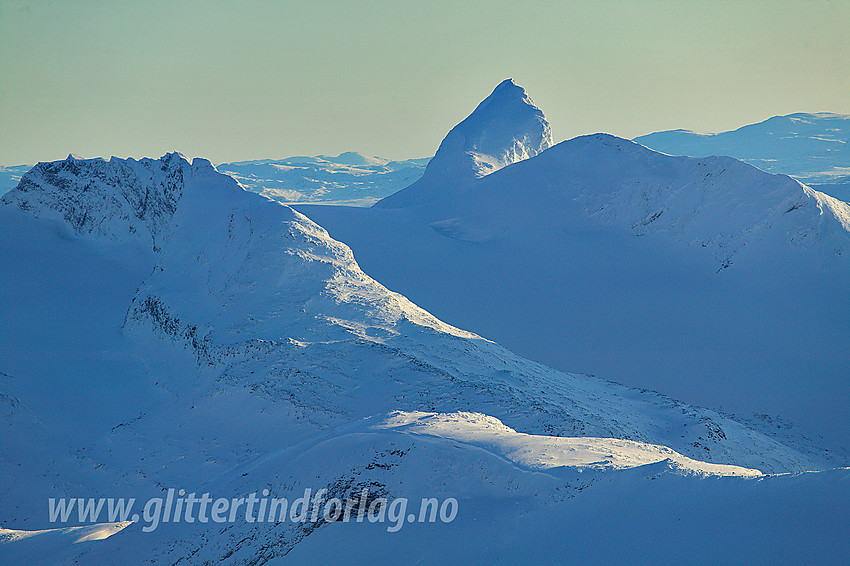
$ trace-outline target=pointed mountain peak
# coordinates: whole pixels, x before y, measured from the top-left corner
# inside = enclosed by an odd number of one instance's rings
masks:
[[[181,163],[189,164],[191,162],[181,153],[176,151],[172,151],[167,153],[161,157],[159,161],[164,162],[162,163],[169,165]]]
[[[399,208],[443,199],[464,189],[474,181],[513,163],[532,157],[552,145],[551,131],[542,111],[535,105],[523,88],[510,79],[505,79],[475,109],[469,116],[453,128],[444,139],[422,178],[407,188],[380,201],[375,206],[383,208]]]
[[[494,101],[503,101],[514,100],[518,102],[522,102],[536,108],[533,102],[527,94],[525,88],[519,85],[512,79],[508,78],[497,85],[492,92],[479,106],[491,103]]]
[[[505,92],[517,91],[517,90],[521,91],[524,96],[525,92],[524,88],[518,85],[514,82],[512,78],[507,78],[498,85],[496,87],[491,95],[491,97],[495,94]]]

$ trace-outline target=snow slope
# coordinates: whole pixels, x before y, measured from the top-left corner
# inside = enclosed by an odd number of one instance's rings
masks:
[[[377,493],[409,497],[457,497],[460,501],[459,523],[406,526],[422,543],[439,539],[463,554],[472,527],[498,531],[521,515],[530,519],[514,533],[517,546],[533,545],[545,516],[563,540],[548,550],[562,553],[588,535],[569,527],[571,513],[617,493],[645,505],[655,484],[686,492],[697,507],[742,493],[758,502],[747,518],[768,521],[772,510],[816,489],[830,493],[832,505],[848,501],[843,471],[805,473],[792,483],[760,473],[823,469],[829,462],[717,413],[585,375],[562,373],[519,357],[492,342],[448,325],[364,274],[348,248],[302,214],[246,190],[202,160],[170,154],[159,160],[69,160],[36,166],[0,204],[3,277],[0,310],[4,323],[0,384],[5,443],[0,462],[1,559],[44,563],[153,561],[159,563],[298,563],[297,550],[317,537],[385,536],[386,525],[315,523],[169,523],[149,534],[136,522],[102,540],[78,543],[66,530],[27,536],[57,526],[46,520],[47,497],[153,497],[172,487],[235,498],[265,489],[276,496],[298,497],[306,486],[352,497],[365,486]],[[800,531],[784,547],[816,541],[828,557],[842,552],[841,537],[828,544],[805,526],[822,501],[817,497],[799,504]],[[380,563],[433,561],[435,556],[410,556],[386,540],[388,552],[375,556],[372,547],[353,548],[352,555]],[[648,549],[647,541],[617,536],[621,545]],[[725,529],[718,539],[731,541],[736,533]]]
[[[776,116],[759,123],[747,125],[733,131],[711,134],[704,134],[686,130],[675,130],[653,133],[635,138],[636,142],[666,154],[699,157],[714,155],[725,155],[735,157],[768,172],[786,174],[808,184],[817,184],[820,190],[842,200],[847,200],[846,185],[850,179],[850,116],[827,113],[798,113],[785,116]]]
[[[280,160],[256,160],[219,164],[218,170],[235,178],[247,189],[284,203],[301,202],[310,202],[359,206],[370,206],[381,199],[416,181],[424,171],[429,158],[392,161],[376,157],[370,157],[354,152],[346,152],[338,156],[292,157]]]
[[[450,131],[429,163],[421,179],[399,192],[381,200],[374,206],[382,208],[395,208],[440,199],[460,192],[475,179],[485,176],[506,166],[535,155],[552,145],[552,139],[549,125],[540,109],[536,107],[523,88],[517,85],[510,79],[506,79],[465,119]]]
[[[832,477],[809,475],[773,477],[754,481],[735,478],[713,478],[702,482],[646,467],[597,478],[583,477],[567,480],[575,497],[556,498],[563,490],[554,492],[552,499],[515,494],[490,500],[474,499],[464,505],[469,512],[446,527],[430,529],[404,529],[391,535],[358,523],[320,530],[296,547],[288,557],[274,564],[305,563],[333,564],[353,559],[398,561],[406,563],[533,564],[831,564],[843,562],[850,547],[847,542],[848,525],[840,519],[845,486],[838,488],[846,471],[836,471]]]
[[[438,187],[433,200],[395,209],[299,208],[351,247],[366,271],[447,321],[493,339],[523,355],[559,369],[614,376],[630,386],[651,388],[686,401],[740,415],[754,426],[802,446],[828,448],[843,463],[850,443],[850,382],[847,367],[850,293],[847,289],[850,212],[847,205],[783,175],[772,175],[729,157],[692,158],[667,156],[614,136],[599,134],[572,139],[473,182],[460,194],[445,198]]]

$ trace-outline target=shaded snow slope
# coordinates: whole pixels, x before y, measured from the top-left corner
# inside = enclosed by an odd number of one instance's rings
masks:
[[[697,481],[650,466],[597,477],[587,475],[566,479],[545,498],[515,492],[502,474],[494,474],[492,464],[482,469],[483,482],[492,482],[504,493],[493,498],[471,497],[460,502],[467,513],[448,525],[426,530],[406,527],[397,533],[386,533],[357,523],[320,530],[297,546],[287,558],[292,564],[305,563],[331,564],[358,559],[415,564],[467,563],[472,564],[692,564],[696,565],[769,563],[774,564],[841,563],[850,549],[848,525],[838,518],[847,499],[846,471],[760,479],[712,478]],[[520,485],[529,481],[530,474],[515,479]],[[456,449],[454,455],[471,452]]]
[[[53,562],[119,563],[128,559],[169,563],[268,564],[337,563],[341,561],[364,561],[375,564],[436,564],[458,560],[557,562],[569,558],[592,564],[612,563],[653,564],[660,558],[698,564],[742,561],[839,562],[847,550],[847,526],[840,518],[848,501],[847,470],[752,478],[694,474],[664,461],[625,470],[563,467],[534,470],[515,464],[493,451],[446,437],[367,428],[359,424],[246,463],[213,481],[187,483],[187,487],[240,498],[257,489],[250,479],[260,480],[273,496],[302,497],[304,486],[328,486],[328,497],[351,496],[367,485],[376,496],[409,498],[399,531],[387,532],[399,524],[360,522],[336,523],[248,522],[240,519],[229,525],[166,523],[153,533],[143,533],[138,523],[88,548],[70,545],[47,554],[9,544],[10,556]],[[417,513],[422,497],[457,498],[459,511],[451,523],[405,523],[405,512]]]
[[[380,201],[375,206],[382,208],[395,208],[442,199],[458,193],[475,179],[488,175],[508,165],[535,155],[553,145],[550,128],[542,112],[534,104],[523,89],[507,78],[464,120],[452,129],[443,140],[420,180],[401,191]]]
[[[52,528],[44,508],[47,497],[134,497],[142,501],[172,488],[233,498],[266,489],[275,496],[299,497],[306,486],[352,497],[367,486],[379,494],[409,497],[458,497],[467,510],[461,525],[487,508],[496,512],[481,526],[497,529],[520,509],[562,516],[572,500],[593,501],[592,484],[627,481],[626,492],[638,494],[661,477],[664,486],[692,486],[701,502],[705,482],[743,467],[768,472],[823,468],[826,462],[715,412],[588,376],[562,373],[517,356],[494,343],[444,323],[362,272],[349,249],[299,212],[244,190],[201,159],[191,164],[173,154],[160,160],[67,161],[43,166],[56,173],[9,195],[0,208],[3,278],[0,312],[3,321],[26,321],[3,332],[0,383],[5,444],[0,460],[0,518],[3,528],[18,533]],[[352,533],[348,526],[321,524],[239,522],[228,524],[168,524],[149,534],[136,523],[101,541],[39,548],[19,542],[0,543],[0,557],[58,563],[80,560],[95,564],[145,560],[231,563],[280,561],[319,532]],[[177,206],[143,218],[150,232],[141,231],[137,203],[167,187]],[[793,489],[773,482],[760,509],[793,494]],[[398,419],[424,413],[441,426],[413,429]],[[804,484],[828,486],[839,477],[808,473]],[[421,526],[420,533],[451,533],[451,525]],[[518,544],[532,544],[536,531],[519,529]],[[459,417],[470,426],[448,429],[444,424]],[[726,494],[749,490],[749,484],[734,483]],[[104,180],[119,171],[125,180],[114,185]],[[566,543],[587,533],[564,531]],[[843,502],[842,490],[824,486]],[[64,193],[76,204],[69,214]],[[387,562],[399,563],[399,555],[387,554]],[[485,434],[491,424],[498,437]]]

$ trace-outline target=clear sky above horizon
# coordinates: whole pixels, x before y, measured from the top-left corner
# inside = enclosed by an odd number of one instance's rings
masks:
[[[780,114],[826,111],[850,114],[850,0],[772,1],[639,1],[466,2],[385,0],[289,2],[266,0],[183,2],[0,0],[0,166],[60,159],[72,152],[85,156],[159,156],[170,150],[208,158],[215,162],[357,151],[396,159],[432,155],[445,133],[465,116],[504,78],[511,77],[525,88],[550,121],[556,141],[599,130],[628,138],[673,127],[720,132]]]

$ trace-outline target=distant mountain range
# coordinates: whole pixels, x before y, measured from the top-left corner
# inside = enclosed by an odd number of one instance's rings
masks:
[[[232,176],[248,189],[278,201],[289,203],[300,202],[368,206],[414,182],[422,175],[429,158],[392,161],[376,157],[368,157],[352,151],[335,156],[293,157],[280,160],[264,160],[223,163],[218,166],[219,171]]]
[[[223,163],[218,165],[218,170],[233,177],[247,189],[284,203],[316,203],[358,206],[369,206],[416,181],[423,173],[430,158],[411,159],[399,161],[367,156],[354,152],[348,152],[335,156],[298,156],[281,159],[268,159]],[[0,167],[0,195],[15,187],[24,173],[30,169],[30,165]]]
[[[635,138],[636,142],[663,153],[696,157],[730,156],[772,173],[787,174],[839,200],[850,200],[850,116],[826,113],[798,113],[773,118],[732,131],[714,134],[703,134],[681,129],[653,133]],[[315,203],[368,206],[415,183],[423,174],[431,157],[396,161],[349,152],[335,156],[298,156],[281,159],[263,159],[218,164],[218,170],[234,177],[248,189],[285,203]],[[532,156],[553,144],[548,124],[540,112],[523,111],[523,105],[517,105],[518,113],[485,116],[480,113],[475,118],[488,124],[462,122],[451,132],[437,152],[440,160],[455,160],[457,171],[469,171],[470,179],[488,174],[510,163]],[[531,125],[528,139],[515,140],[515,147],[487,148],[488,139],[499,139],[499,129],[515,127],[522,119]],[[0,167],[0,195],[14,187],[31,165]],[[503,97],[518,87],[509,78],[500,85],[495,94]],[[397,204],[419,190],[418,185],[394,197]],[[438,180],[426,178],[420,184],[441,184]],[[433,171],[446,171],[452,168],[443,163]],[[471,168],[463,166],[464,159],[474,164]]]
[[[718,155],[731,156],[751,164],[765,171],[789,175],[815,188],[842,200],[850,200],[850,116],[828,113],[797,113],[773,117],[762,122],[744,126],[736,130],[713,134],[705,134],[684,130],[674,130],[654,133],[636,138],[636,142],[666,154],[699,157]]]

